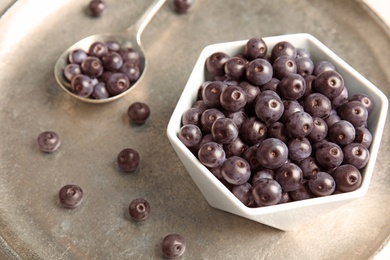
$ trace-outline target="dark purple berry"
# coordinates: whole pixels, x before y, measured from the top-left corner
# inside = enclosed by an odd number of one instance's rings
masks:
[[[117,159],[117,163],[120,169],[121,169],[126,172],[131,172],[135,171],[138,167],[140,162],[140,157],[139,153],[135,150],[130,148],[125,148],[127,149],[124,149],[118,154]]]
[[[220,81],[213,81],[203,87],[202,92],[202,99],[204,103],[208,106],[213,107],[219,107],[220,105],[220,97],[222,93],[222,92],[227,86]]]
[[[109,95],[108,91],[104,82],[100,82],[96,84],[93,89],[92,96],[96,99],[104,99],[109,97]]]
[[[49,153],[56,151],[59,147],[61,143],[60,137],[59,136],[56,132],[50,131],[45,131],[41,133],[40,133],[37,139],[38,147],[41,151]]]
[[[101,59],[104,67],[107,70],[111,71],[115,71],[119,69],[123,64],[123,60],[120,54],[114,51],[109,51],[103,55]]]
[[[281,199],[282,195],[282,189],[280,185],[277,181],[272,179],[264,178],[265,179],[260,179],[254,184],[252,188],[252,192],[254,199],[258,206],[262,207],[263,206],[267,206],[274,205],[278,204]]]
[[[201,126],[202,130],[206,132],[210,132],[213,124],[216,120],[220,118],[224,118],[225,116],[219,109],[213,108],[209,108],[211,109],[207,109],[202,113],[201,118]]]
[[[251,169],[249,164],[246,160],[241,157],[237,156],[234,156],[227,158],[221,167],[221,173],[224,179],[228,182],[234,185],[240,185],[246,183],[249,179],[251,175]]]
[[[275,173],[274,171],[270,169],[265,168],[260,170],[259,170],[252,174],[250,181],[251,181],[252,185],[254,185],[258,180],[266,178],[271,179],[275,179]]]
[[[250,183],[247,182],[240,185],[237,185],[233,186],[232,191],[232,192],[244,205],[249,207],[253,207],[255,204],[252,192],[252,187]]]
[[[271,80],[273,73],[272,65],[266,60],[265,59],[257,58],[249,63],[247,68],[246,71],[246,76],[248,81],[252,84],[259,86],[264,84]]]
[[[303,105],[305,111],[314,117],[325,118],[329,115],[332,108],[331,101],[324,95],[320,93],[312,93],[306,97],[304,102]]]
[[[360,143],[366,147],[367,149],[370,148],[372,141],[373,137],[370,131],[365,127],[356,127],[355,130],[355,138],[354,142],[359,143]]]
[[[328,169],[340,166],[343,161],[344,157],[342,150],[336,143],[329,142],[325,142],[316,149],[315,156],[317,161],[319,165],[327,169]]]
[[[225,151],[226,157],[237,156],[242,156],[242,155],[248,147],[248,145],[242,140],[240,136],[237,136],[233,141],[227,144],[224,144],[223,147]]]
[[[326,196],[330,195],[335,191],[336,185],[334,178],[329,174],[326,172],[319,172],[316,174],[311,176],[308,183],[309,188],[314,195],[319,196]]]
[[[357,143],[351,143],[343,147],[344,159],[343,164],[350,164],[354,166],[359,170],[365,167],[368,162],[370,156],[369,151],[364,145]]]
[[[245,107],[247,100],[245,91],[241,88],[237,86],[230,86],[224,88],[220,96],[220,103],[222,107],[228,111],[232,112],[236,112],[240,110]]]
[[[276,95],[259,95],[256,101],[255,108],[255,112],[258,118],[262,120],[264,122],[268,124],[275,122],[279,120],[283,114],[284,110],[284,106],[283,103],[276,93],[274,94]]]
[[[224,66],[225,68],[225,63],[229,60],[230,56],[225,53],[221,52],[215,52],[217,53],[213,53],[210,57],[207,58],[206,63],[206,67],[208,72],[214,76],[223,76],[225,73]]]
[[[241,135],[244,140],[248,143],[252,145],[258,144],[263,140],[264,140],[267,134],[267,127],[263,122],[259,120],[255,117],[250,117],[244,121],[240,129]]]
[[[327,123],[321,118],[317,117],[313,117],[313,128],[311,132],[307,137],[310,141],[315,143],[325,139],[327,137],[328,133],[328,128],[329,130]]]
[[[318,166],[314,157],[312,156],[310,156],[306,158],[299,163],[299,167],[301,168],[303,175],[304,178],[308,178],[311,176],[316,174],[321,171],[320,167]]]
[[[106,86],[108,91],[110,94],[110,95],[114,96],[124,92],[125,91],[130,88],[130,83],[128,78],[125,74],[121,73],[113,73],[108,79]]]
[[[146,220],[149,216],[150,212],[150,205],[146,200],[139,198],[138,199],[134,199],[129,205],[128,211],[130,216],[133,220],[140,221]]]
[[[319,61],[321,62],[316,63],[314,67],[313,74],[313,75],[317,76],[323,73],[323,72],[332,70],[335,71],[336,69],[334,65],[331,62],[327,61]]]
[[[267,46],[263,39],[259,38],[252,38],[248,40],[244,47],[244,53],[245,57],[249,60],[253,60],[257,58],[263,58],[266,56],[267,52]]]
[[[322,73],[318,75],[317,76],[313,83],[314,83],[314,89],[318,92],[324,95],[330,99],[330,100],[340,95],[343,90],[344,86],[344,79],[337,71],[331,70]]]
[[[358,127],[365,126],[367,122],[368,116],[368,112],[365,106],[359,101],[351,101],[340,107],[339,113],[341,118],[350,122],[353,126]]]
[[[296,74],[297,70],[297,66],[295,61],[293,57],[287,56],[280,56],[274,61],[272,65],[273,69],[273,77],[278,79],[281,80],[285,77],[292,74]]]
[[[170,234],[166,236],[165,236],[162,242],[162,254],[167,258],[171,259],[179,257],[183,255],[186,249],[186,243],[185,238],[178,234]]]
[[[282,78],[279,84],[279,90],[283,99],[292,100],[297,100],[303,96],[305,92],[306,88],[306,82],[304,78],[301,75],[297,74],[288,74],[290,75],[286,75],[283,79]]]
[[[313,128],[313,119],[311,115],[306,112],[302,111],[299,111],[294,113],[287,119],[286,126],[290,134],[294,137],[304,137],[310,134]]]
[[[81,69],[79,64],[75,64],[71,63],[67,65],[66,66],[64,69],[64,75],[66,79],[70,82],[75,76],[81,74]]]
[[[131,61],[127,61],[123,63],[124,64],[120,67],[119,71],[125,74],[129,79],[131,83],[132,83],[136,82],[139,78],[141,74],[141,70],[138,64]]]
[[[103,0],[91,0],[88,5],[88,9],[91,16],[96,17],[98,17],[102,15],[106,9],[106,2]]]
[[[83,199],[83,190],[77,185],[76,185],[69,184],[62,187],[59,192],[59,200],[61,205],[66,208],[73,209],[79,206],[81,203]]]
[[[299,162],[306,158],[310,156],[312,151],[312,146],[310,142],[307,138],[303,137],[299,137],[297,138],[293,138],[289,140],[287,144],[289,157],[291,160],[295,162]]]
[[[341,146],[343,146],[349,144],[353,142],[355,138],[355,127],[348,121],[344,120],[340,120],[332,125],[329,129],[329,137],[332,141]]]
[[[360,101],[367,110],[369,115],[370,114],[371,114],[375,106],[375,104],[373,100],[369,95],[361,93],[356,93],[358,94],[354,94],[349,100],[352,101]]]
[[[297,57],[295,60],[295,61],[297,68],[297,74],[301,75],[301,76],[305,77],[312,74],[314,69],[314,65],[313,62],[310,57]]]
[[[262,166],[263,166],[270,169],[276,169],[283,165],[287,160],[288,158],[288,149],[285,143],[278,139],[274,138],[268,138],[261,142],[257,150],[256,154],[257,158]]]
[[[80,49],[77,49],[70,51],[68,58],[69,63],[78,64],[80,65],[83,61],[84,60],[88,57],[88,55],[84,50]]]
[[[182,124],[184,125],[188,124],[192,124],[200,126],[200,118],[203,111],[200,109],[196,107],[192,107],[184,112],[182,118]]]
[[[233,57],[226,61],[224,69],[226,76],[230,79],[234,79],[238,80],[238,79],[242,78],[243,75],[245,75],[246,65],[247,65],[247,61],[242,58],[237,57]]]
[[[144,124],[149,117],[151,112],[149,107],[146,103],[140,102],[133,102],[129,107],[127,111],[127,114],[130,120],[135,123],[140,124]]]
[[[279,183],[283,190],[288,192],[296,190],[299,188],[303,178],[303,174],[302,171],[299,166],[293,163],[284,163],[280,168],[276,170],[275,175],[275,180]]]
[[[88,50],[88,54],[91,56],[94,56],[100,58],[109,51],[105,43],[98,41],[91,44]]]
[[[355,190],[359,188],[361,184],[362,180],[362,177],[360,172],[355,166],[348,164],[343,164],[337,168],[333,171],[332,175],[335,180],[337,187],[338,190],[342,192],[350,192]]]
[[[84,74],[92,78],[96,78],[102,75],[103,71],[103,65],[100,59],[96,57],[90,56],[89,55],[81,64],[81,70],[83,73]]]
[[[294,46],[294,45],[289,42],[285,41],[280,41],[272,48],[271,55],[271,61],[275,61],[278,57],[283,56],[288,56],[293,58],[294,59],[295,59],[297,54],[297,50]]]
[[[190,147],[197,147],[202,138],[202,133],[199,127],[195,125],[189,124],[188,124],[181,127],[178,134],[179,139],[182,141],[185,146]]]
[[[174,7],[176,12],[182,14],[186,13],[190,11],[194,4],[195,0],[174,0]]]
[[[72,92],[77,95],[81,97],[88,97],[92,94],[94,86],[91,78],[85,75],[81,74],[79,74],[72,79],[71,86]]]
[[[224,150],[223,149],[222,145],[219,144],[215,142],[208,142],[204,144],[203,144],[198,151],[198,158],[201,163],[207,167],[211,168],[221,166],[225,160],[226,159],[226,155]]]

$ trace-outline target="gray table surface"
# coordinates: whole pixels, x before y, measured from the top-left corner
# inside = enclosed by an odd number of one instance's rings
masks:
[[[313,220],[299,230],[292,232],[283,232],[210,207],[189,176],[170,145],[165,133],[170,116],[199,54],[204,47],[213,43],[284,34],[306,32],[314,35],[386,94],[390,95],[390,32],[360,1],[282,0],[271,1],[259,0],[238,1],[234,0],[197,1],[191,13],[184,15],[175,14],[171,0],[167,2],[145,30],[142,39],[150,65],[141,84],[126,97],[113,103],[102,105],[84,104],[66,95],[56,84],[53,73],[53,65],[62,51],[79,39],[95,33],[123,30],[137,19],[151,1],[139,0],[124,0],[110,1],[107,13],[99,19],[93,19],[85,14],[86,1],[68,0],[19,0],[0,20],[0,238],[0,248],[9,259],[161,259],[160,242],[167,233],[178,232],[188,240],[188,249],[182,259],[372,259],[389,239],[390,229],[390,181],[388,156],[390,135],[387,124],[371,185],[365,197]],[[65,210],[58,206],[56,197],[60,186],[74,182],[85,189],[85,202],[75,210]],[[139,171],[132,175],[119,172],[115,163],[117,153],[125,147],[133,147],[140,152],[142,159]],[[130,222],[126,212],[129,202],[135,197],[145,197],[152,205],[152,215],[145,223]],[[64,143],[55,154],[45,155],[38,151],[35,142],[37,135],[47,129],[58,131]],[[125,115],[128,107],[134,101],[143,101],[150,105],[153,114],[147,124],[140,126],[130,125]]]

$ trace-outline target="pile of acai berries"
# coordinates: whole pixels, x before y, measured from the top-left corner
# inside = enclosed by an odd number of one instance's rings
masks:
[[[207,58],[205,66],[210,78],[200,86],[197,100],[192,107],[183,113],[182,122],[178,137],[211,172],[243,203],[249,207],[260,207],[340,193],[353,191],[360,187],[362,180],[361,169],[365,167],[369,159],[369,150],[372,140],[372,134],[368,128],[367,120],[374,107],[374,103],[371,97],[363,93],[349,95],[343,77],[330,61],[313,61],[308,50],[296,47],[288,41],[280,41],[269,50],[264,40],[260,38],[250,38],[238,55],[231,56],[223,52],[215,52]]]
[[[140,53],[133,48],[121,46],[119,42],[115,41],[109,41],[105,42],[97,41],[91,44],[87,50],[77,49],[70,51],[68,58],[68,62],[64,69],[64,77],[69,81],[71,92],[78,96],[85,98],[98,99],[104,99],[118,95],[126,91],[138,80],[142,73],[142,69],[140,63]]]

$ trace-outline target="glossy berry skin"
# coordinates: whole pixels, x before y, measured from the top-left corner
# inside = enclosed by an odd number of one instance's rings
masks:
[[[325,139],[328,135],[329,128],[325,121],[321,118],[317,117],[313,117],[313,128],[311,132],[307,137],[311,142],[318,142]]]
[[[342,150],[338,145],[332,142],[324,142],[323,144],[319,146],[316,150],[315,156],[317,161],[319,165],[327,169],[329,169],[340,166],[343,161],[344,157]]]
[[[261,91],[259,87],[257,86],[255,86],[246,81],[242,81],[241,83],[240,81],[239,87],[245,92],[246,96],[246,102],[248,105],[252,105],[254,102],[257,96]]]
[[[353,126],[358,127],[365,126],[367,122],[368,116],[368,112],[365,106],[359,101],[351,101],[339,108],[340,119],[341,118],[350,122]]]
[[[60,190],[58,195],[59,197],[59,201],[62,206],[66,208],[73,209],[79,206],[81,203],[83,199],[83,190],[77,185],[71,184],[70,184],[63,186]]]
[[[104,99],[109,97],[109,95],[108,91],[104,82],[99,82],[94,86],[92,94],[92,97],[96,99]]]
[[[74,76],[81,74],[81,69],[79,64],[75,64],[69,63],[71,64],[67,64],[64,69],[64,75],[66,79],[67,79],[70,83]]]
[[[285,41],[281,41],[274,45],[273,49],[272,47],[271,56],[271,60],[274,61],[279,57],[282,56],[288,56],[293,58],[294,59],[296,58],[297,52],[296,47],[295,49],[294,45],[289,42]]]
[[[308,183],[310,191],[317,196],[326,196],[330,195],[334,192],[336,187],[336,183],[334,179],[331,175],[326,172],[319,172],[316,174],[311,176]]]
[[[258,206],[267,206],[274,205],[278,204],[281,199],[282,195],[282,189],[280,185],[277,181],[272,179],[264,178],[265,179],[260,179],[254,184],[252,188],[252,192],[254,199]]]
[[[120,169],[126,172],[133,172],[138,168],[140,161],[140,157],[139,153],[135,150],[130,148],[125,148],[127,149],[124,149],[118,154],[117,159],[117,163]]]
[[[348,95],[349,97],[348,89],[345,85],[341,93],[336,97],[331,100],[331,102],[332,108],[336,109],[341,106],[347,103],[348,101]]]
[[[225,116],[219,109],[213,108],[209,108],[211,109],[206,109],[202,114],[200,119],[201,125],[202,130],[206,132],[210,132],[213,124],[217,119],[221,118],[225,118]]]
[[[264,84],[260,86],[259,87],[262,93],[263,92],[267,90],[270,90],[280,95],[280,93],[278,87],[280,80],[274,77],[272,77],[271,80]]]
[[[141,74],[141,70],[138,64],[130,61],[127,61],[123,63],[123,65],[119,68],[119,72],[121,72],[125,74],[129,79],[130,82],[132,83],[136,82],[139,78]]]
[[[120,48],[120,49],[118,52],[122,57],[124,63],[127,62],[133,63],[134,64],[139,64],[140,62],[140,56],[139,52],[138,52],[132,48],[128,48],[122,47],[124,48]]]
[[[223,149],[222,145],[219,144],[215,142],[208,142],[200,146],[200,147],[198,151],[198,158],[201,163],[207,167],[212,168],[220,166],[225,162],[226,156],[225,152]]]
[[[92,94],[94,86],[91,78],[85,75],[81,74],[79,74],[72,79],[71,85],[71,89],[73,93],[81,97],[88,97]]]
[[[284,110],[284,105],[280,98],[274,95],[259,95],[256,102],[255,107],[255,112],[258,118],[267,124],[269,124],[275,122],[279,120],[283,114]]]
[[[252,174],[250,181],[251,181],[252,185],[254,185],[258,180],[266,178],[271,179],[275,179],[275,174],[274,170],[269,169],[265,168],[260,170],[259,170]]]
[[[224,66],[225,68],[225,63],[229,60],[230,56],[227,54],[223,52],[216,52],[209,56],[206,61],[206,67],[208,72],[214,76],[223,76],[225,73]]]
[[[179,139],[182,141],[185,146],[190,147],[194,147],[198,146],[200,141],[201,141],[202,135],[202,133],[199,127],[195,125],[189,124],[188,124],[181,127],[178,134]]]
[[[239,130],[241,127],[246,119],[248,118],[247,114],[242,110],[239,111],[225,114],[227,115],[225,116],[230,119],[235,123]]]
[[[179,257],[183,255],[186,249],[186,244],[185,238],[178,234],[170,234],[166,236],[165,236],[162,242],[161,247],[162,249],[162,253],[166,258],[171,259]]]
[[[220,103],[223,108],[230,112],[236,112],[244,108],[246,104],[247,100],[245,91],[241,88],[237,86],[230,86],[224,88],[220,96]]]
[[[371,114],[375,106],[375,102],[373,100],[369,95],[362,93],[357,93],[350,97],[349,101],[360,101],[367,110],[368,114]]]
[[[294,58],[293,58],[289,56],[280,56],[272,63],[273,71],[273,77],[278,79],[281,80],[285,77],[289,75],[296,74],[297,70],[297,66]]]
[[[150,116],[151,110],[150,112],[150,108],[146,103],[142,102],[134,102],[128,107],[127,114],[131,122],[133,122],[137,124],[144,124]]]
[[[303,178],[303,174],[301,168],[297,165],[293,163],[288,162],[288,163],[283,164],[280,168],[276,170],[275,175],[275,179],[281,186],[283,190],[288,192],[296,190],[299,188]]]
[[[340,95],[344,87],[344,79],[337,71],[331,70],[324,72],[317,76],[313,83],[314,83],[314,89],[318,92],[324,95],[330,99],[330,100]]]
[[[56,132],[52,131],[45,131],[41,133],[40,133],[37,139],[37,142],[39,150],[43,151],[41,152],[51,153],[57,150],[59,147],[61,143],[60,137],[59,136]]]
[[[248,147],[248,145],[244,142],[240,136],[237,136],[232,142],[223,145],[223,150],[224,148],[225,152],[227,158],[233,156],[242,156],[242,155]]]
[[[238,79],[242,78],[243,75],[245,75],[247,61],[242,58],[238,57],[231,57],[225,64],[224,69],[226,76],[230,79],[234,79],[238,80]]]
[[[369,151],[364,145],[357,143],[351,143],[343,147],[344,159],[343,163],[346,164],[350,164],[354,166],[359,170],[365,167],[367,164],[370,156]]]
[[[249,179],[251,175],[251,169],[249,164],[246,160],[241,157],[237,156],[234,156],[227,158],[225,162],[222,164],[221,169],[221,173],[224,179],[231,184],[236,185],[240,185],[246,183]]]
[[[204,103],[208,106],[213,107],[220,107],[220,97],[222,93],[222,92],[227,86],[220,81],[212,81],[202,88],[202,99]]]
[[[174,5],[175,11],[180,14],[184,14],[190,11],[194,4],[195,0],[175,0],[173,1]]]
[[[344,120],[340,120],[332,125],[329,129],[329,137],[332,141],[341,146],[343,146],[351,143],[354,141],[356,134],[355,127],[348,121]]]
[[[294,113],[287,119],[286,126],[290,134],[294,137],[304,137],[310,134],[313,128],[313,119],[311,115],[306,112],[302,111],[299,111]]]
[[[348,164],[343,164],[337,168],[333,171],[332,175],[335,180],[337,184],[337,189],[342,192],[350,192],[355,190],[359,188],[360,186],[362,181],[362,177],[360,172],[355,166]]]
[[[317,63],[316,63],[313,70],[313,75],[317,76],[321,74],[326,71],[335,71],[336,69],[336,68],[331,62],[327,61],[321,61]]]
[[[310,156],[312,152],[312,146],[310,142],[307,138],[303,137],[298,137],[300,138],[293,138],[289,140],[287,144],[289,157],[291,160],[298,163],[304,159]]]
[[[82,62],[82,61],[86,59],[88,55],[85,50],[80,49],[77,49],[70,51],[68,58],[69,63],[78,64],[80,65]]]
[[[107,89],[111,96],[114,96],[124,92],[125,91],[130,87],[130,83],[128,78],[125,74],[121,73],[113,73],[108,79],[106,86],[107,86]]]
[[[182,120],[182,125],[191,124],[197,125],[200,126],[200,118],[203,111],[200,109],[196,107],[191,107],[193,108],[188,109],[183,113]]]
[[[265,59],[257,58],[249,63],[247,68],[246,71],[246,75],[247,79],[251,84],[259,86],[264,84],[271,80],[273,73],[272,65],[266,60]]]
[[[257,149],[256,156],[261,165],[267,168],[272,169],[276,169],[280,167],[287,161],[288,157],[288,149],[285,143],[278,139],[274,138],[268,138],[261,142]]]
[[[114,51],[109,51],[103,55],[101,59],[104,67],[106,70],[113,71],[120,69],[123,64],[123,60],[121,55],[118,53]]]
[[[91,16],[95,17],[99,17],[105,12],[107,5],[106,7],[106,2],[103,0],[91,0],[88,5],[88,10]]]
[[[97,42],[93,42],[90,46],[88,50],[88,55],[93,56],[100,58],[105,54],[108,52],[108,48],[105,43],[98,41]]]
[[[240,129],[241,135],[244,140],[248,143],[252,145],[258,144],[267,137],[267,126],[261,121],[256,117],[250,117],[244,121]]]
[[[285,123],[292,114],[299,111],[303,112],[304,110],[304,109],[300,103],[298,101],[294,100],[283,100],[284,110],[282,117],[280,119],[281,122]]]
[[[298,74],[304,77],[312,74],[314,69],[314,65],[312,60],[308,57],[299,57],[295,59],[295,61],[297,68],[297,74]]]
[[[290,100],[297,100],[303,96],[305,92],[306,88],[306,82],[304,78],[301,75],[297,74],[289,74],[291,75],[287,75],[282,79],[281,80],[279,84],[279,90],[283,99]]]
[[[253,172],[262,169],[263,169],[256,155],[258,147],[257,145],[253,145],[253,146],[248,147],[244,152],[242,156],[250,165],[252,173]]]
[[[150,213],[150,204],[146,200],[139,198],[131,201],[131,202],[129,205],[128,211],[131,218],[136,221],[141,221],[145,220],[149,217]]]
[[[83,73],[84,74],[92,78],[96,78],[102,75],[103,71],[103,65],[100,59],[96,57],[90,56],[89,55],[81,64],[81,69]]]
[[[332,109],[332,105],[331,102],[328,97],[320,93],[312,93],[306,97],[304,102],[303,105],[305,111],[311,115],[315,117],[323,118],[327,117]]]
[[[267,52],[267,46],[262,38],[252,38],[248,40],[244,47],[244,56],[249,60],[253,60],[257,58],[263,58],[266,56]]]
[[[282,123],[278,121],[269,125],[267,129],[267,137],[270,138],[276,138],[284,142],[284,143],[288,143],[287,142],[290,137],[287,130],[286,126]]]

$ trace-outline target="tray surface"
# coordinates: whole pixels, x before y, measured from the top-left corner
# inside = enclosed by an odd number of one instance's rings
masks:
[[[191,13],[179,16],[174,12],[172,1],[167,1],[145,30],[142,39],[149,65],[142,82],[128,95],[120,100],[104,105],[84,104],[63,92],[54,80],[53,67],[58,56],[77,40],[95,33],[123,30],[136,21],[151,1],[137,0],[124,0],[110,1],[106,14],[98,19],[90,18],[85,12],[86,1],[18,0],[0,19],[0,244],[0,248],[9,259],[161,259],[160,244],[163,237],[170,233],[180,233],[188,240],[188,247],[182,259],[281,259],[287,256],[291,259],[372,259],[388,240],[390,232],[390,197],[389,152],[390,131],[386,127],[371,184],[365,197],[310,221],[298,231],[283,232],[210,207],[184,168],[166,137],[167,123],[198,56],[204,47],[214,43],[285,34],[305,32],[315,36],[386,94],[390,96],[390,32],[358,1],[316,1],[301,0],[271,1],[259,0],[237,1],[233,0],[197,1]],[[60,187],[71,182],[80,185],[85,193],[83,204],[75,210],[65,210],[58,205],[57,196]],[[115,161],[120,150],[129,147],[136,149],[141,155],[141,164],[137,172],[128,175],[118,170]],[[126,117],[127,106],[136,101],[148,102],[152,111],[151,118],[144,126],[131,125]],[[128,204],[138,196],[150,201],[152,214],[146,222],[134,223],[127,215]],[[36,141],[38,134],[46,130],[54,130],[61,136],[62,144],[58,151],[52,154],[44,154],[38,151]]]

